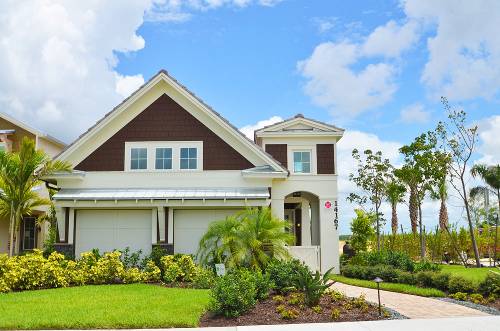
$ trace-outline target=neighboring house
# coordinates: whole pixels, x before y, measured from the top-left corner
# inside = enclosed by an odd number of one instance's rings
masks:
[[[37,149],[44,150],[49,156],[54,157],[62,151],[66,145],[62,142],[7,115],[0,113],[0,151],[15,152],[19,150],[22,139],[26,137],[35,141]],[[19,226],[19,230],[16,234],[16,238],[20,238],[20,240],[16,240],[17,245],[16,252],[31,250],[35,248],[41,248],[43,244],[45,232],[45,228],[41,228],[36,225],[36,218],[45,212],[46,208],[36,209],[34,215],[24,217]],[[8,217],[0,217],[0,253],[8,253],[10,243],[9,228],[9,221]],[[40,196],[48,196],[47,189],[43,185],[38,188]]]
[[[127,247],[149,253],[156,244],[173,253],[195,254],[201,237],[211,222],[222,219],[248,206],[271,206],[277,217],[291,220],[297,239],[295,245],[290,248],[292,254],[304,260],[314,268],[324,270],[339,265],[336,202],[337,197],[336,144],[343,134],[343,130],[327,124],[305,118],[301,115],[255,132],[255,143],[247,138],[227,121],[164,71],[161,71],[87,131],[56,158],[72,163],[75,169],[72,173],[54,175],[52,179],[61,189],[55,196],[58,230],[58,250],[78,255],[95,248],[105,251]]]

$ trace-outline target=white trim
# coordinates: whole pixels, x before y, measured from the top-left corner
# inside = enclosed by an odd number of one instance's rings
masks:
[[[57,159],[62,160],[70,160],[77,164],[79,163],[98,148],[102,144],[127,123],[136,117],[126,118],[126,123],[118,127],[114,127],[111,131],[97,137],[99,132],[147,93],[162,82],[166,84],[158,87],[153,93],[155,94],[147,99],[143,106],[140,107],[139,113],[143,111],[162,94],[166,94],[175,99],[170,90],[172,89],[178,93],[199,110],[209,117],[242,145],[254,153],[254,158],[256,157],[265,163],[271,165],[275,170],[285,172],[287,171],[282,167],[271,157],[265,153],[256,145],[209,108],[169,76],[165,72],[161,71],[147,83],[133,94],[92,128],[58,156]],[[74,156],[72,155],[86,143],[92,144],[84,152]],[[192,111],[183,107],[187,111],[198,118],[200,115],[193,114]],[[214,127],[209,127],[208,123],[203,123],[217,134],[214,130]],[[239,153],[245,156],[244,152],[240,150]],[[238,150],[236,146],[232,147]],[[179,102],[182,100],[175,100]]]
[[[258,134],[259,139],[260,138],[271,137],[309,137],[313,136],[322,137],[342,137],[343,133],[334,132],[314,131],[277,131],[275,132],[263,132]]]
[[[143,142],[125,142],[124,171],[133,173],[142,172],[198,172],[203,170],[203,141],[147,141]],[[197,148],[197,169],[180,169],[180,148]],[[131,169],[131,148],[147,148],[147,169]],[[156,148],[172,148],[172,169],[156,169]]]
[[[289,170],[291,175],[298,176],[306,176],[317,175],[317,157],[316,144],[312,145],[287,145],[287,158]],[[310,173],[301,173],[295,172],[294,165],[294,152],[310,152]]]
[[[292,162],[292,171],[290,171],[294,174],[306,175],[310,175],[313,173],[313,169],[312,150],[310,149],[293,149],[291,150],[292,156],[291,154]],[[296,172],[295,169],[295,158],[294,154],[296,153],[308,153],[309,155],[309,172]]]
[[[268,126],[258,130],[255,133],[257,137],[263,137],[269,134],[274,133],[282,135],[292,135],[295,133],[292,130],[288,131],[284,130],[288,127],[293,126],[297,124],[303,124],[309,126],[314,129],[320,130],[325,132],[312,131],[308,132],[303,132],[304,135],[327,133],[324,135],[333,135],[342,136],[344,131],[344,130],[331,125],[324,124],[311,120],[301,117],[296,117],[291,119]]]

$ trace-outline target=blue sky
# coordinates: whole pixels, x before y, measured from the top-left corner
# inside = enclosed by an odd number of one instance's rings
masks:
[[[34,125],[68,142],[74,139],[146,80],[163,68],[238,127],[256,128],[279,118],[288,118],[298,113],[345,128],[347,133],[339,145],[340,201],[344,204],[346,194],[355,189],[346,178],[355,167],[349,154],[352,148],[381,150],[395,163],[399,163],[398,148],[422,132],[434,128],[437,121],[446,118],[438,97],[443,95],[449,98],[452,105],[465,108],[471,122],[480,125],[479,148],[473,158],[478,162],[500,162],[500,140],[496,138],[500,130],[500,38],[497,33],[500,16],[500,2],[493,0],[470,1],[464,0],[345,1],[323,0],[143,0],[93,2],[33,0],[29,2],[8,1],[0,3],[0,71],[6,79],[0,80],[0,107],[2,111]],[[347,232],[353,206],[343,204],[341,210],[341,232]],[[428,224],[435,224],[436,203],[427,201],[425,217]],[[461,223],[463,210],[452,203],[450,214]],[[403,211],[402,222],[408,222]]]

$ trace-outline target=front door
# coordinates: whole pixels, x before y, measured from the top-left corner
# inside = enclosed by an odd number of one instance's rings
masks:
[[[36,248],[36,233],[37,235],[36,226],[36,217],[24,217],[22,222],[21,233],[21,249],[24,251],[28,250],[32,250]]]

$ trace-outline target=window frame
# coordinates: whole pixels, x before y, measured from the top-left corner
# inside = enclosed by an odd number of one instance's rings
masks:
[[[203,171],[203,141],[142,141],[140,142],[125,142],[124,169],[125,172],[146,172],[150,173],[159,172],[174,172],[178,173],[185,172],[190,172]],[[131,150],[134,148],[147,148],[148,154],[147,169],[138,169],[140,170],[131,169]],[[181,148],[196,148],[197,154],[196,169],[181,169],[180,164],[180,158]],[[168,148],[172,150],[172,169],[156,169],[156,150],[162,148]]]
[[[131,147],[129,151],[128,152],[130,156],[129,163],[129,167],[130,171],[147,171],[150,164],[148,159],[149,157],[149,152],[147,147]],[[139,168],[133,168],[131,163],[135,160],[132,156],[133,149],[134,150],[145,150],[146,154],[145,158],[142,158],[139,154],[137,160]],[[140,168],[141,160],[145,160],[146,162],[146,167],[144,168]]]
[[[159,171],[166,171],[173,170],[174,166],[174,152],[172,147],[156,147],[154,148],[155,152],[155,159],[154,170]],[[157,163],[159,159],[158,156],[158,151],[161,150],[170,150],[170,158],[165,158],[163,154],[161,160],[164,167],[166,160],[170,160],[170,168],[164,168],[166,167],[158,168]]]
[[[23,217],[22,223],[22,245],[21,250],[24,251],[31,251],[37,248],[37,234],[36,217],[32,216],[26,216],[28,217]],[[28,242],[32,243],[33,248],[26,248],[25,246],[27,241],[26,240],[26,225],[28,224],[32,225],[32,229],[33,237],[28,239],[30,239],[30,241]],[[30,220],[30,223],[26,222]]]
[[[197,170],[198,168],[198,155],[199,155],[197,147],[189,147],[185,146],[187,147],[180,147],[179,150],[179,170],[186,171],[190,171]],[[183,148],[188,150],[188,154],[187,158],[183,158],[182,156],[182,152]],[[182,162],[183,160],[187,160],[189,168],[183,168],[182,166]],[[193,159],[196,163],[196,167],[191,169],[190,165],[190,161],[192,161]],[[191,150],[195,150],[196,155],[195,157],[191,157],[190,152]]]
[[[301,150],[293,150],[292,153],[292,158],[293,164],[292,162],[293,168],[293,173],[296,174],[305,175],[309,175],[313,174],[312,159],[313,155],[311,150],[305,150],[299,149]],[[306,163],[309,163],[309,171],[307,172],[299,171],[301,172],[296,171],[295,164],[295,154],[298,153],[305,153],[309,154],[309,161]],[[302,164],[305,163],[303,160],[300,161]]]

